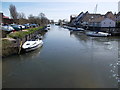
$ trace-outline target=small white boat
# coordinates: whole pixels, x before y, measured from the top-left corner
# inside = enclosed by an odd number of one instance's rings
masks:
[[[110,42],[104,42],[105,45],[110,45],[112,43]]]
[[[86,35],[96,37],[106,37],[111,35],[109,33],[101,32],[86,32]]]
[[[82,28],[78,28],[72,27],[68,27],[69,30],[76,31],[84,31],[84,29]]]
[[[27,41],[23,44],[22,48],[26,51],[28,51],[26,52],[34,50],[42,46],[43,45],[43,41],[38,39],[34,40],[33,41],[31,40],[32,41]]]

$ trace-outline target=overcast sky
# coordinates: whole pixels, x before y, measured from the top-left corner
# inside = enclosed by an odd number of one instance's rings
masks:
[[[16,6],[18,12],[22,12],[25,13],[26,16],[30,16],[28,15],[32,14],[36,16],[41,12],[45,13],[45,14],[49,19],[53,19],[57,21],[59,19],[67,19],[69,20],[71,14],[78,14],[83,11],[84,12],[89,11],[90,13],[94,13],[94,11],[96,4],[98,4],[97,13],[105,14],[108,11],[112,11],[113,13],[118,12],[118,1],[120,0],[2,0],[2,9],[0,11],[2,11],[6,16],[10,16],[9,11],[9,5],[12,4]]]

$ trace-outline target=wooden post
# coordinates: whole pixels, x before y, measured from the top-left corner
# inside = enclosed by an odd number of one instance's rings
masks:
[[[22,39],[20,42],[19,50],[18,54],[20,54],[22,46]]]

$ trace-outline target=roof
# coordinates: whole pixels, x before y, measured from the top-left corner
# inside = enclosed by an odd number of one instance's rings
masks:
[[[106,13],[105,16],[106,16],[111,13],[112,14],[114,14],[110,11]]]
[[[106,18],[102,17],[97,17],[99,18],[95,18],[91,20],[89,21],[91,22],[100,22],[104,20]]]
[[[90,14],[88,13],[83,19],[83,21],[87,22],[88,20],[89,22],[94,20],[97,21],[97,20],[100,21],[99,19],[104,16],[101,16],[101,14]]]
[[[9,20],[9,17],[3,15],[3,18],[8,18]]]

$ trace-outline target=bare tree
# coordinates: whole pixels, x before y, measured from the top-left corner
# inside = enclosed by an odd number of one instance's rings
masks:
[[[31,13],[28,17],[29,23],[35,23],[36,22],[35,17],[35,15],[34,17]]]
[[[18,13],[18,19],[25,19],[26,17],[24,13],[22,12],[20,13]]]
[[[33,23],[38,24],[43,26],[49,23],[49,21],[46,17],[44,13],[41,13],[37,16],[33,16],[31,13],[28,18],[29,22],[29,23]]]
[[[9,7],[9,11],[10,11],[11,18],[16,19],[17,19],[18,15],[17,11],[15,6],[11,4]]]
[[[45,18],[45,14],[44,13],[40,13],[38,16],[40,19]]]
[[[59,26],[60,25],[62,24],[62,20],[60,18],[58,21]]]
[[[18,13],[19,24],[26,24],[28,21],[26,18],[25,14],[22,12],[20,13]]]
[[[45,15],[44,13],[40,13],[38,16],[40,19],[40,23],[41,25],[45,25],[49,23],[49,21]]]

